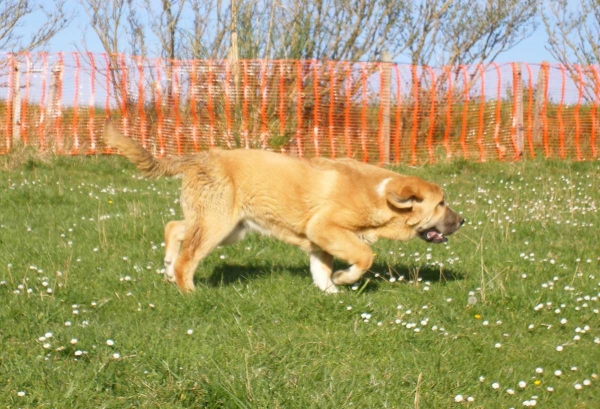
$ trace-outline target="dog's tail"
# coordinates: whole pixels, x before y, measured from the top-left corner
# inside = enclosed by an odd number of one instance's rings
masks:
[[[110,118],[106,120],[104,135],[104,143],[112,148],[116,148],[140,170],[144,176],[154,178],[162,176],[172,176],[181,173],[187,158],[175,157],[169,157],[158,159],[154,157],[138,142],[120,133],[112,124]]]

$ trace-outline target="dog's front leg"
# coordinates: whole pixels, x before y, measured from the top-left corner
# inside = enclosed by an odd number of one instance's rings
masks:
[[[340,292],[331,280],[333,261],[333,256],[330,254],[320,249],[316,249],[310,251],[310,269],[314,283],[318,288],[330,294],[337,293]]]
[[[332,283],[336,285],[347,285],[352,284],[359,280],[364,273],[370,268],[373,262],[373,254],[369,246],[360,240],[353,231],[322,222],[317,221],[311,231],[309,236],[312,242],[328,253],[341,260],[348,262],[352,266],[345,270],[336,271],[331,277]]]
[[[349,285],[353,284],[359,280],[362,276],[365,273],[366,269],[360,267],[356,264],[354,264],[347,269],[343,270],[339,270],[334,273],[332,277],[332,282],[338,285]]]

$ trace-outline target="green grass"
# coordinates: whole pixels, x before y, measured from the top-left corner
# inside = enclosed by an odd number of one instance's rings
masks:
[[[446,245],[429,245],[417,239],[410,242],[377,242],[375,266],[365,280],[335,296],[324,295],[311,284],[307,256],[295,248],[256,235],[236,245],[215,250],[197,269],[195,294],[182,295],[158,273],[162,268],[163,223],[181,216],[177,198],[180,180],[147,181],[121,157],[30,159],[11,171],[0,170],[0,407],[96,408],[156,407],[257,408],[520,408],[533,399],[543,408],[597,408],[600,401],[600,270],[600,217],[600,164],[534,161],[514,164],[457,162],[400,170],[444,185],[450,201],[469,221]]]

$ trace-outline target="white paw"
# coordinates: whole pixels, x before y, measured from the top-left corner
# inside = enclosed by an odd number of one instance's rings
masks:
[[[165,268],[165,278],[170,282],[175,282],[176,280],[174,270],[174,263],[166,261],[164,262]]]
[[[327,294],[336,294],[340,292],[338,288],[332,283],[324,289],[324,292]]]
[[[332,282],[337,285],[349,285],[353,284],[359,280],[363,273],[363,271],[354,265],[349,268],[344,270],[340,270],[333,273],[332,278]]]

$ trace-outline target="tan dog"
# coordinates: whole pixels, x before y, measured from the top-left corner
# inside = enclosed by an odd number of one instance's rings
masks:
[[[247,231],[252,230],[271,235],[285,242],[297,246],[310,254],[310,269],[315,285],[325,292],[334,293],[338,291],[336,285],[353,284],[372,266],[373,254],[369,246],[380,238],[407,240],[417,236],[429,242],[442,243],[464,223],[464,219],[445,204],[442,188],[417,177],[407,176],[349,159],[334,160],[324,159],[302,160],[262,150],[226,150],[214,149],[191,156],[156,159],[138,143],[122,135],[107,121],[104,140],[110,147],[116,148],[148,177],[182,175],[181,204],[185,220],[170,222],[165,227],[166,257],[166,276],[184,291],[194,290],[193,276],[198,263],[219,245],[232,244],[242,239]],[[349,262],[350,268],[332,273],[333,257]]]

